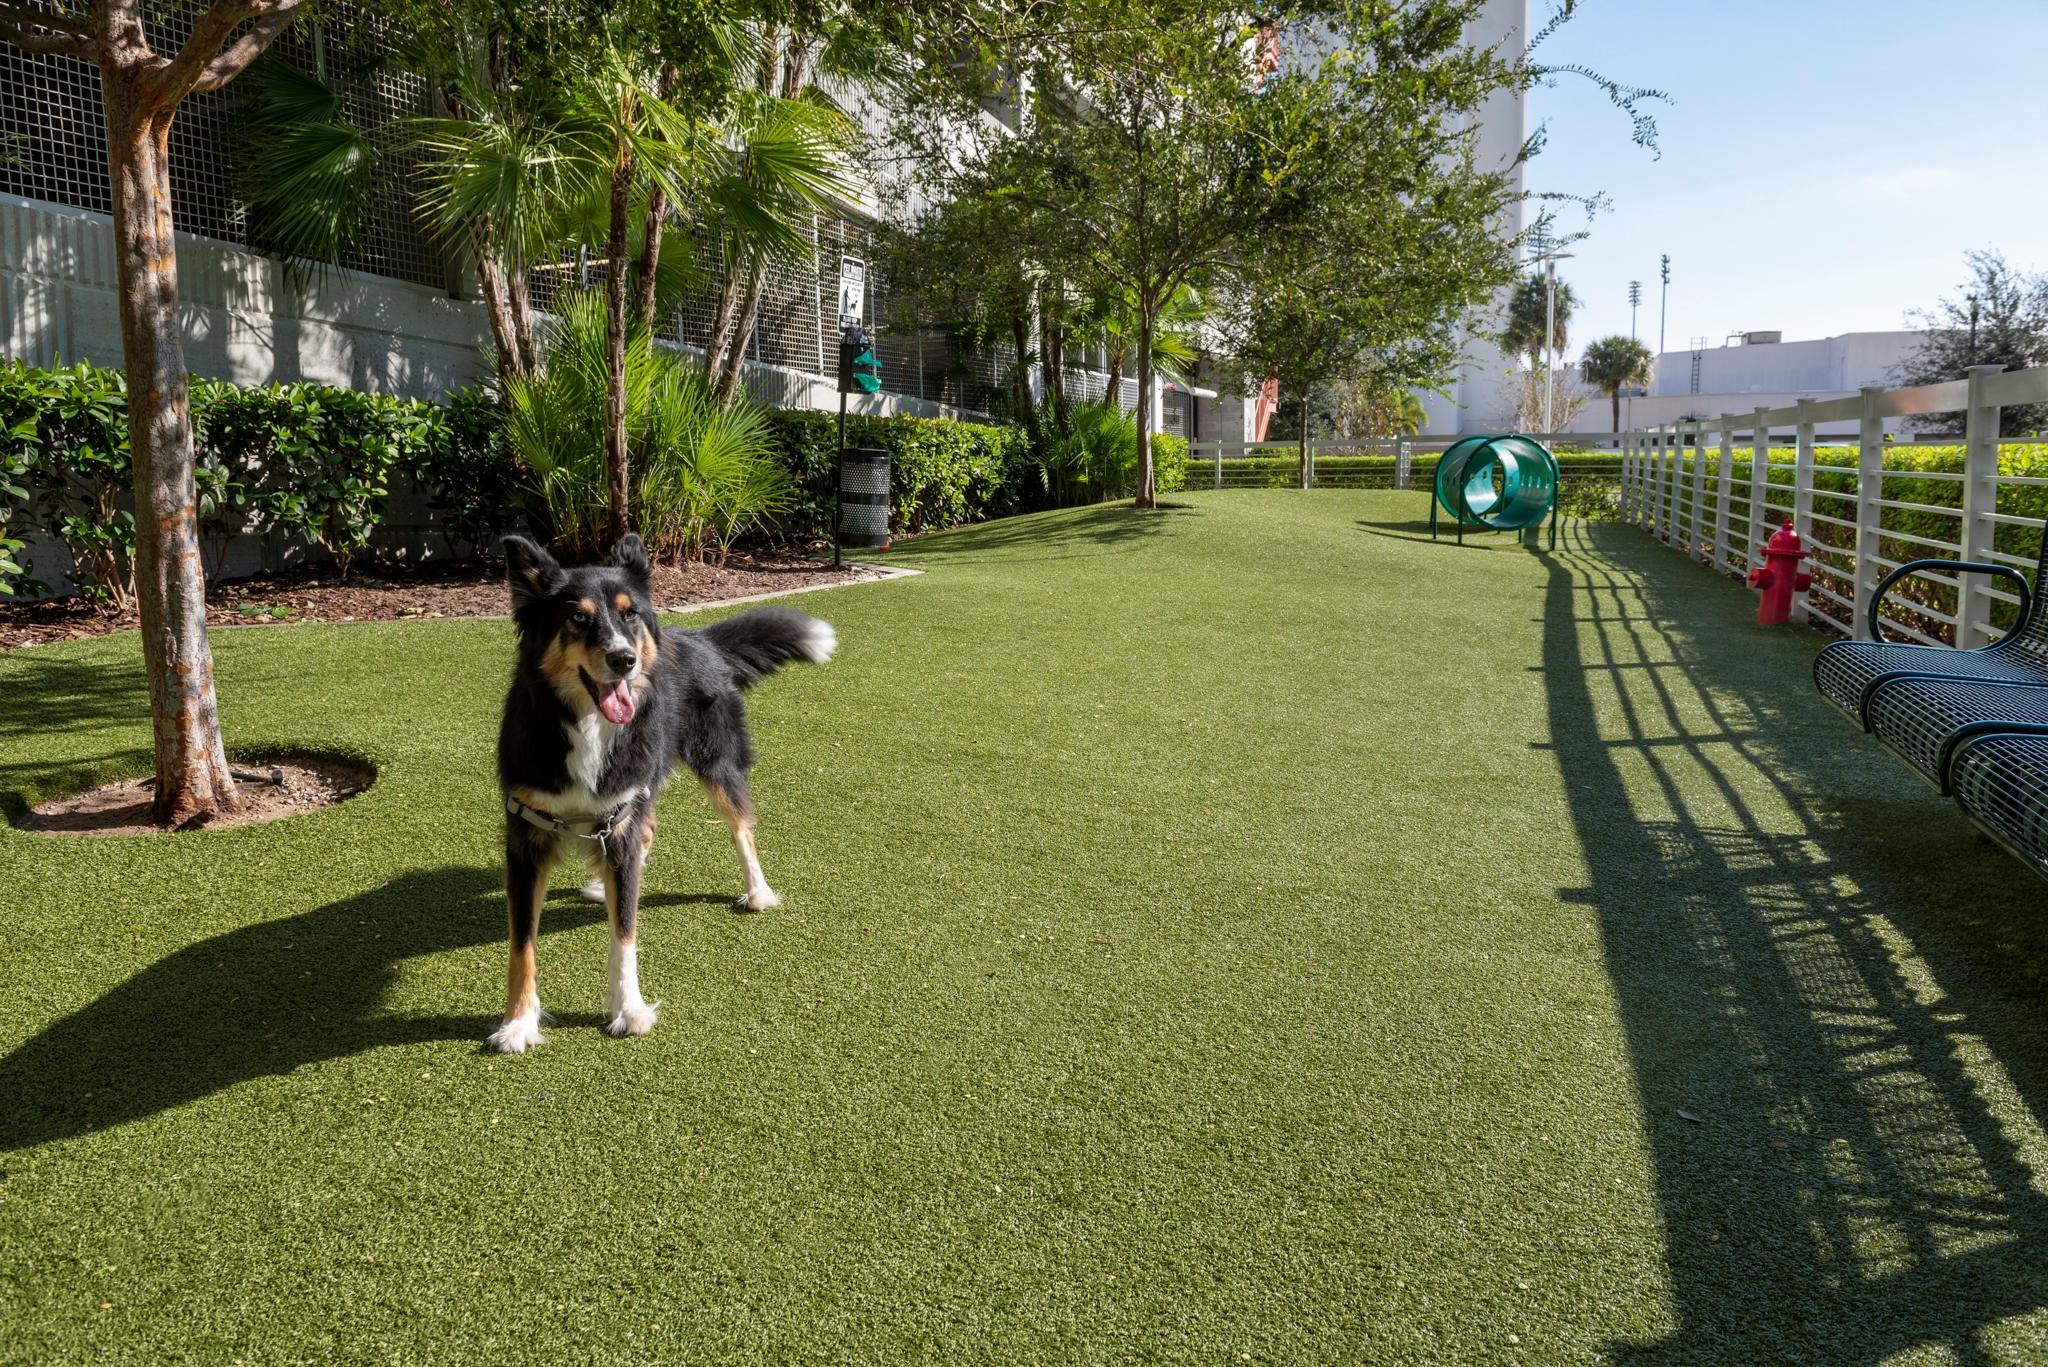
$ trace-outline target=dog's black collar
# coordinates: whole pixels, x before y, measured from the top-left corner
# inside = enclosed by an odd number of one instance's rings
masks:
[[[593,840],[604,846],[612,834],[620,817],[630,809],[636,799],[629,798],[616,805],[600,817],[583,821],[565,821],[544,810],[533,807],[507,795],[505,799],[505,809],[508,815],[514,815],[541,829],[580,839]],[[592,828],[587,831],[577,829],[586,826]]]

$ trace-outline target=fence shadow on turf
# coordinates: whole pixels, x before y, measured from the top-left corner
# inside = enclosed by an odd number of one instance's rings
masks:
[[[396,1014],[381,1003],[403,960],[471,946],[495,950],[488,962],[501,966],[505,926],[501,870],[453,866],[405,874],[377,888],[293,917],[246,926],[181,949],[144,969],[95,1001],[30,1038],[0,1062],[0,1153],[140,1120],[248,1080],[390,1045],[445,1039],[481,1041],[497,1020],[496,1012],[423,1016]],[[586,925],[603,917],[602,907],[558,895],[547,905],[543,931]],[[502,989],[494,977],[484,1000]]]
[[[2047,903],[2026,873],[1904,773],[1887,775],[1850,729],[1814,726],[1825,707],[1794,672],[1746,660],[1747,600],[1700,590],[1701,570],[1618,525],[1567,523],[1572,543],[1550,559],[1543,657],[1553,741],[1591,883],[1567,893],[1596,907],[1652,1152],[1678,1328],[1662,1342],[1615,1344],[1611,1361],[1642,1367],[1707,1363],[1871,1364],[1911,1348],[1967,1364],[1993,1361],[1985,1332],[1999,1320],[2048,1306],[2048,1202],[2026,1160],[2048,1111],[2048,1022],[2021,958],[2048,959],[2041,934],[2019,919]]]

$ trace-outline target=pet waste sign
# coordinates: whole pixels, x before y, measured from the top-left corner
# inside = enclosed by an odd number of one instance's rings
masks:
[[[866,276],[864,261],[849,257],[842,257],[840,263],[839,288],[839,317],[842,324],[862,322],[864,315],[864,307]]]

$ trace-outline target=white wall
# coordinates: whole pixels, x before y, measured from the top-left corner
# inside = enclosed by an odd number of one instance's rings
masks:
[[[1500,415],[1513,362],[1480,333],[1499,328],[1504,299],[1467,329],[1464,361],[1448,397],[1430,393],[1419,394],[1428,417],[1423,434],[1442,435],[1500,430]],[[1492,96],[1481,110],[1478,163],[1499,166],[1513,161],[1527,137],[1526,104],[1521,91],[1502,91]],[[1506,44],[1503,57],[1518,57],[1528,35],[1528,0],[1489,0],[1467,31],[1467,42],[1475,46],[1491,48]],[[1523,171],[1518,165],[1514,172],[1514,197],[1500,227],[1504,237],[1521,233],[1524,215],[1519,195],[1524,186]]]
[[[1916,330],[1851,333],[1811,340],[1708,347],[1701,352],[1700,394],[1778,394],[1809,395],[1852,393],[1865,386],[1889,385],[1888,372],[1921,344],[1925,334]],[[1651,396],[1692,395],[1692,351],[1667,351],[1659,356]]]

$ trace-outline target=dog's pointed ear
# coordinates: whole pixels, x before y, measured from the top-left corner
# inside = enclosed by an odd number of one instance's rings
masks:
[[[650,562],[643,540],[635,533],[629,532],[614,545],[610,558],[611,564],[644,584],[650,579]]]
[[[508,580],[515,609],[528,603],[545,601],[558,591],[566,576],[560,565],[546,550],[536,543],[518,535],[506,535],[502,543],[507,558]]]

